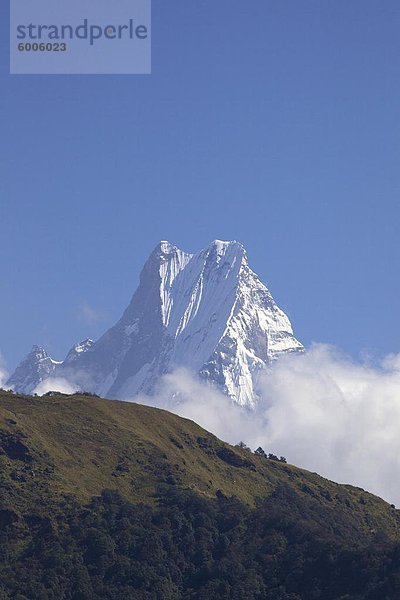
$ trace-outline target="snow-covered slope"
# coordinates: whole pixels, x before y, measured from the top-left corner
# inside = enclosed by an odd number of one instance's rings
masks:
[[[240,405],[253,405],[257,399],[257,381],[260,370],[283,353],[302,351],[303,347],[294,337],[289,320],[276,304],[268,290],[249,267],[246,253],[241,243],[217,241],[198,253],[188,254],[165,241],[159,243],[144,266],[138,288],[119,322],[94,343],[90,339],[83,342],[84,351],[71,351],[64,362],[56,367],[57,375],[74,382],[79,387],[108,397],[125,399],[133,397],[139,393],[153,394],[161,376],[179,367],[185,367],[218,386]]]

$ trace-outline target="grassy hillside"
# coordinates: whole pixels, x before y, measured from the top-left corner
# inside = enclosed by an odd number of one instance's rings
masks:
[[[0,391],[0,600],[191,600],[398,600],[400,596],[400,550],[398,510],[361,489],[336,484],[299,468],[255,455],[250,451],[227,445],[194,423],[164,411],[133,404],[108,401],[86,395],[39,397],[19,396]]]
[[[164,411],[135,404],[109,401],[81,395],[44,397],[19,396],[1,391],[0,396],[0,479],[3,510],[11,510],[18,514],[49,512],[49,506],[57,506],[68,496],[83,504],[106,489],[118,490],[127,501],[155,506],[157,489],[161,486],[189,489],[205,498],[215,498],[216,494],[235,498],[253,508],[259,499],[264,499],[285,489],[305,504],[309,513],[307,518],[324,527],[334,535],[355,543],[365,543],[382,534],[398,540],[400,523],[398,512],[382,500],[360,489],[336,484],[317,475],[295,467],[263,458],[224,443],[194,423]]]

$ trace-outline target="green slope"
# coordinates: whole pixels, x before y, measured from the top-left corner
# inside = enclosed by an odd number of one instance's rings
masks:
[[[3,508],[22,515],[33,508],[36,513],[49,513],[49,507],[59,506],[66,495],[83,504],[106,489],[118,490],[126,500],[135,503],[142,502],[154,507],[156,503],[155,494],[160,485],[189,489],[205,498],[215,498],[216,493],[235,498],[253,508],[259,499],[264,499],[282,489],[288,490],[309,509],[308,518],[338,537],[353,543],[365,543],[383,534],[394,540],[398,540],[400,522],[397,510],[382,500],[358,488],[336,484],[317,475],[295,467],[263,458],[224,443],[194,423],[165,411],[130,403],[114,402],[93,397],[76,395],[72,396],[30,397],[0,392],[0,465],[1,503]]]
[[[164,411],[133,404],[109,401],[85,395],[40,397],[19,396],[0,391],[0,600],[205,600],[398,600],[400,596],[400,555],[398,510],[361,489],[337,484],[293,466],[254,455],[249,451],[227,445],[194,423]]]

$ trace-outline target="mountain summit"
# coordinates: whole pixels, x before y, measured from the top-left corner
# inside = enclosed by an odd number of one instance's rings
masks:
[[[30,352],[17,368],[6,384],[16,391],[20,391],[24,393],[32,393],[38,385],[44,380],[49,378],[55,373],[56,367],[63,363],[53,360],[44,349],[34,344]]]
[[[96,342],[86,340],[69,353],[64,363],[56,365],[50,376],[64,377],[83,389],[113,398],[128,399],[140,393],[153,394],[161,376],[177,368],[184,367],[215,384],[240,405],[254,405],[257,398],[257,379],[261,370],[282,354],[304,350],[303,346],[294,337],[289,319],[276,304],[267,288],[250,268],[244,247],[237,241],[225,242],[217,240],[195,255],[187,253],[166,241],[161,241],[152,252],[141,273],[139,286],[121,319]],[[15,377],[18,371],[18,381],[25,381],[21,370],[24,366],[33,371],[26,358],[9,381],[20,392],[32,392],[32,379],[30,375],[30,389],[19,385]]]

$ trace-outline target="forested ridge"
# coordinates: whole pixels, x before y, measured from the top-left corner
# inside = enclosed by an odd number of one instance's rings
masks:
[[[400,595],[400,547],[381,536],[367,547],[351,548],[327,533],[323,525],[324,515],[311,515],[306,503],[293,495],[290,489],[283,487],[253,510],[236,500],[221,496],[213,500],[202,498],[192,492],[178,489],[163,489],[158,495],[158,509],[126,502],[117,491],[105,491],[85,507],[70,501],[53,519],[28,517],[23,524],[14,522],[4,514],[0,539],[0,598],[55,600],[113,599],[152,600],[158,599],[291,600],[369,600],[398,599]]]

